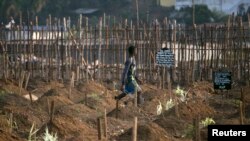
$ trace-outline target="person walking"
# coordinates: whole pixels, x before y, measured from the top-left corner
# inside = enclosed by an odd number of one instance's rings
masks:
[[[120,95],[116,96],[115,97],[116,100],[120,100],[127,95],[135,96],[134,95],[137,91],[137,102],[138,104],[142,104],[143,103],[143,99],[141,94],[142,90],[139,85],[140,83],[141,85],[141,81],[138,77],[136,73],[136,63],[135,59],[136,51],[136,47],[134,46],[129,46],[127,50],[129,56],[125,63],[125,66],[122,75],[121,85],[122,83],[120,90],[121,88],[122,93]]]

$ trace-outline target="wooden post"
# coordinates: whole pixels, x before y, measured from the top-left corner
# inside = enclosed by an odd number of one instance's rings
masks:
[[[9,127],[10,125],[9,133],[12,133],[13,129],[13,113],[10,113],[9,118]]]
[[[77,66],[76,71],[76,82],[78,83],[80,79],[80,70],[79,66]]]
[[[172,97],[172,86],[171,82],[170,69],[167,69],[167,80],[168,86],[168,90],[170,97],[171,99]]]
[[[200,118],[200,114],[198,117],[194,119],[194,134],[193,138],[194,136],[193,140],[196,141],[200,141],[200,128],[199,124]]]
[[[54,100],[51,101],[50,110],[50,123],[54,122],[53,121],[54,115]]]
[[[244,90],[245,89],[241,88],[241,94],[242,108],[243,116],[245,116],[245,95]]]
[[[21,95],[23,85],[24,77],[25,74],[23,70],[21,73],[21,76],[19,80],[19,95]]]
[[[118,114],[119,106],[119,100],[117,100],[116,103],[116,120],[118,118]]]
[[[27,90],[27,88],[30,76],[30,72],[28,72],[26,79],[25,86],[25,90]]]
[[[65,67],[64,56],[65,52],[64,39],[64,30],[62,26],[60,31],[62,32],[60,33],[61,35],[60,43],[61,41],[60,50],[61,64],[61,66],[60,71],[61,69],[61,73],[60,77],[62,78],[62,82],[64,82],[64,77],[65,79],[64,75]],[[65,60],[66,62],[66,59]]]
[[[49,43],[48,34],[48,29],[46,29],[45,32],[45,38],[46,36],[45,43],[46,43],[45,48],[45,56],[46,60],[45,64],[46,68],[45,66],[45,73],[46,81],[48,84],[49,78],[49,74],[48,76],[49,72],[49,53],[48,55],[49,51],[49,46],[48,41]],[[46,20],[46,25],[48,28],[48,20]]]
[[[89,26],[88,23],[88,17],[86,17],[86,27],[85,25],[86,29],[85,28],[86,32],[85,30],[86,36],[85,35],[86,38],[86,81],[88,84],[89,80],[89,73],[87,72],[89,72],[88,68],[89,58],[88,54],[89,54],[88,50],[89,46],[88,43],[89,35],[88,31],[89,33],[88,26]]]
[[[97,76],[99,83],[101,79],[101,67],[100,69],[101,66],[100,65],[102,62],[101,56],[102,52],[102,18],[100,18],[99,25],[99,41],[98,56],[98,66],[97,64],[98,72],[98,78]]]
[[[174,20],[173,33],[173,51],[176,57],[176,49],[177,51],[176,46],[176,32],[177,34],[176,28],[177,30],[176,20]],[[177,67],[176,63],[178,64],[178,60],[177,62],[175,60],[175,64],[172,69],[172,74],[173,80],[175,83],[177,79],[176,72],[176,65]],[[177,29],[180,30],[180,29],[181,28]]]
[[[175,114],[177,118],[180,118],[179,110],[178,105],[178,101],[177,103],[176,95],[174,100],[175,106]]]
[[[197,33],[196,30],[196,26],[194,23],[193,27],[193,31],[195,35],[193,36],[195,36],[193,40],[192,53],[192,84],[195,80],[195,51],[196,43],[196,39],[197,35],[196,37]]]
[[[48,45],[49,43],[48,48],[49,46],[48,51],[49,62],[48,69],[48,81],[50,82],[53,75],[51,74],[52,70],[51,66],[52,64],[51,65],[52,61],[52,56],[51,41],[51,31],[53,33],[52,29],[51,28],[51,15],[49,15],[48,23],[49,25],[48,34],[49,32],[49,36]]]
[[[30,91],[29,94],[31,105],[33,102],[32,95]]]
[[[119,52],[119,47],[115,45],[117,44],[118,46],[120,43],[119,38],[119,34],[118,29],[119,31],[118,27],[115,27],[115,31],[116,29],[115,34],[115,42],[114,47],[116,47],[115,51],[114,49],[114,55],[115,53],[114,58],[115,56],[114,61],[115,59],[114,63],[116,63],[116,79],[118,79],[120,75],[120,64],[119,60],[120,62],[119,57],[120,59]]]
[[[69,96],[68,98],[70,99],[71,97],[72,87],[74,87],[74,79],[75,75],[73,71],[72,74],[72,75],[70,83]]]
[[[134,117],[134,121],[132,133],[132,141],[137,141],[137,117]]]
[[[107,112],[105,108],[104,115],[104,136],[107,140]]]
[[[97,124],[98,136],[98,140],[102,140],[102,132],[101,128],[102,130],[101,125],[101,120],[98,116],[97,120]]]
[[[195,141],[196,141],[196,119],[194,117],[193,122],[193,133],[192,140]]]
[[[57,27],[57,32],[56,39],[57,37],[56,42],[57,42],[56,45],[56,53],[57,69],[57,77],[56,79],[63,82],[62,80],[61,73],[61,66],[63,65],[61,59],[61,51],[62,49],[60,43],[62,43],[60,37],[61,35],[62,37],[61,29],[59,28],[61,20],[60,22],[60,18],[59,20],[58,18],[55,24],[57,25],[56,29]]]
[[[43,78],[45,77],[44,74],[44,67],[46,62],[44,62],[45,55],[44,57],[45,53],[43,52],[45,51],[44,46],[44,27],[42,27],[41,35],[42,37],[41,43],[42,41],[41,50],[41,74]]]
[[[88,100],[87,93],[85,93],[85,105],[89,104],[88,103]]]
[[[244,124],[244,120],[243,109],[243,104],[244,103],[240,102],[240,124],[243,125]]]

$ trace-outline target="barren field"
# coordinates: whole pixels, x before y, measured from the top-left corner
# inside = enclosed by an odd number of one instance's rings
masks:
[[[57,135],[59,141],[98,141],[98,133],[97,118],[103,116],[106,109],[107,113],[107,141],[129,141],[131,140],[134,117],[138,117],[138,141],[191,141],[194,134],[193,120],[199,116],[201,121],[207,118],[212,118],[216,124],[240,124],[240,112],[241,88],[243,88],[245,113],[243,112],[245,125],[250,123],[249,105],[250,99],[250,88],[246,86],[241,86],[237,85],[231,90],[223,93],[214,91],[212,83],[208,82],[198,82],[186,87],[182,87],[186,94],[185,101],[178,96],[176,96],[178,104],[178,109],[179,118],[176,114],[176,107],[166,109],[166,102],[171,98],[167,90],[161,90],[155,86],[150,84],[143,84],[142,87],[145,100],[144,104],[134,108],[133,102],[127,97],[119,102],[119,111],[116,110],[116,102],[113,97],[121,92],[115,89],[114,82],[111,81],[99,83],[91,81],[88,83],[81,83],[77,84],[70,91],[69,84],[64,84],[57,82],[51,82],[47,83],[43,80],[39,79],[31,79],[28,85],[27,90],[19,88],[17,82],[9,80],[6,82],[0,79],[0,141],[17,141],[28,140],[32,130],[32,124],[34,132],[37,128],[37,133],[30,138],[33,140],[43,140],[44,134],[47,127],[49,132]],[[200,132],[201,140],[206,140],[207,136],[207,131],[206,127],[200,126]],[[157,113],[160,103],[162,107],[161,114]],[[32,102],[30,99],[30,93],[32,96]],[[175,89],[173,89],[173,96],[175,93]],[[124,101],[128,101],[125,106]]]

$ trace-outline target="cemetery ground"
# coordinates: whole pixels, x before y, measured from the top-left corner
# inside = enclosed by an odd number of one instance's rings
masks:
[[[184,87],[179,87],[185,92],[186,96],[176,94],[176,86],[173,85],[171,97],[174,101],[170,102],[170,95],[168,90],[162,90],[152,83],[142,84],[143,94],[145,101],[143,105],[134,106],[133,102],[127,97],[118,103],[119,110],[116,109],[116,102],[113,97],[120,93],[116,84],[120,84],[118,80],[111,80],[99,83],[94,81],[84,82],[77,84],[71,89],[69,84],[65,84],[54,81],[47,82],[38,78],[31,78],[26,89],[19,87],[18,82],[11,80],[0,80],[0,141],[43,140],[46,128],[48,128],[50,134],[56,135],[60,141],[97,141],[100,136],[98,138],[98,129],[101,129],[101,139],[111,141],[127,141],[132,140],[132,131],[134,124],[134,118],[138,117],[137,137],[138,141],[186,141],[193,140],[194,136],[199,138],[200,135],[201,140],[207,140],[207,124],[250,124],[250,90],[249,86],[242,86],[235,84],[231,90],[222,92],[214,90],[211,82],[204,81],[196,82]],[[175,99],[179,106],[173,106]],[[200,124],[193,125],[197,120]],[[125,106],[124,101],[129,101]],[[105,112],[107,117],[103,119]],[[207,123],[203,121],[207,118]]]

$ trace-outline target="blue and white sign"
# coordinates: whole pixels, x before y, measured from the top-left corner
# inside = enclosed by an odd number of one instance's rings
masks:
[[[165,48],[161,49],[161,50],[157,52],[156,57],[156,61],[157,65],[161,66],[168,67],[174,66],[175,61],[175,57],[171,50]]]

